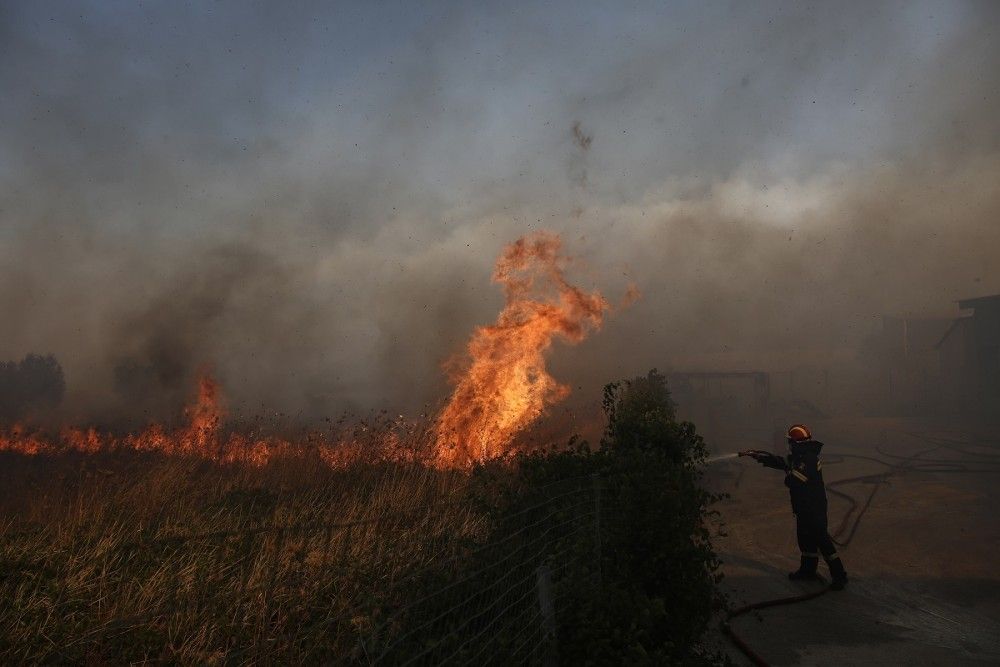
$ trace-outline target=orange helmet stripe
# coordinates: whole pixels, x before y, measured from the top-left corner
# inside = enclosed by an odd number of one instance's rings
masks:
[[[796,424],[790,427],[788,431],[788,438],[795,441],[807,440],[811,439],[811,433],[805,425]]]

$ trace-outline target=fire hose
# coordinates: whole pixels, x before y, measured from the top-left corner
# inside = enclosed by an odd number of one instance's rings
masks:
[[[863,517],[870,507],[879,488],[895,473],[910,470],[928,472],[950,472],[963,473],[1000,472],[1000,453],[971,453],[969,447],[992,447],[985,445],[907,433],[934,446],[907,456],[901,456],[888,453],[877,447],[878,454],[898,461],[892,462],[864,455],[842,454],[832,459],[827,458],[827,464],[834,464],[850,458],[875,462],[888,468],[885,472],[863,475],[837,480],[826,485],[827,490],[833,495],[847,500],[850,504],[838,527],[830,536],[837,546],[846,547],[854,539]],[[827,584],[821,589],[806,593],[755,602],[730,610],[720,624],[720,629],[751,662],[760,667],[766,667],[770,664],[731,628],[730,620],[752,611],[809,601],[826,594],[830,589]],[[944,449],[976,458],[972,463],[987,466],[983,468],[971,468],[964,462],[944,459],[930,460],[922,458],[925,454]],[[860,509],[856,498],[834,488],[858,482],[870,483],[874,485]],[[760,450],[746,450],[738,453],[723,455],[708,459],[706,463],[733,458],[737,456],[774,455]]]

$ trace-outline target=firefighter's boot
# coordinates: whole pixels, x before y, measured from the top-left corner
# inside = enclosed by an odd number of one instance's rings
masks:
[[[818,554],[810,554],[802,553],[800,560],[800,568],[796,571],[788,574],[789,579],[795,581],[802,581],[815,580],[819,578],[817,574],[818,558]]]
[[[830,590],[839,591],[845,588],[848,579],[846,571],[840,558],[835,552],[831,558],[826,561],[829,568],[831,579]]]

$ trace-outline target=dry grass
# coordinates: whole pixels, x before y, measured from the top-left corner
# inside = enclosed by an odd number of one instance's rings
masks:
[[[339,661],[363,658],[360,638],[369,628],[372,610],[392,596],[393,582],[486,530],[485,521],[465,500],[467,476],[414,465],[366,463],[335,471],[311,459],[277,462],[263,469],[215,465],[199,461],[120,454],[87,458],[30,459],[4,454],[0,469],[0,662],[111,663],[157,661],[190,663]]]

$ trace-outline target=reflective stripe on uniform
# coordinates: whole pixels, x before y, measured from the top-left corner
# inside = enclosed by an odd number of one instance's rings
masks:
[[[837,552],[834,552],[828,556],[827,559],[829,561],[839,559],[839,554],[838,556]]]
[[[807,476],[797,470],[792,470],[792,474],[797,477],[800,481],[805,482],[808,480]]]
[[[816,470],[821,470],[822,468],[822,462],[817,462]]]

